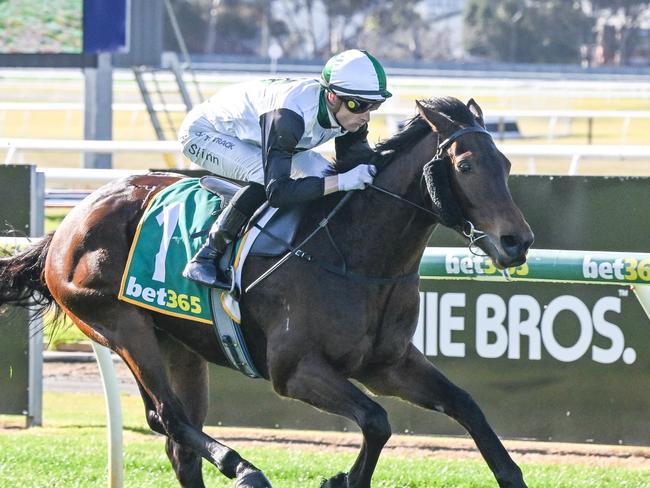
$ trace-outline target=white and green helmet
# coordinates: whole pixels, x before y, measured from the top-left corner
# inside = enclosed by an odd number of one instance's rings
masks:
[[[364,50],[352,49],[340,53],[329,59],[322,71],[321,78],[321,86],[339,95],[359,98],[369,100],[385,100],[393,95],[387,90],[386,76],[383,68],[377,59]]]

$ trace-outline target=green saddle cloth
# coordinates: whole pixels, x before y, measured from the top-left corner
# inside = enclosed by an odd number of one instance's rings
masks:
[[[221,206],[221,198],[199,187],[199,178],[185,178],[171,185],[156,195],[142,217],[133,240],[120,287],[119,299],[164,314],[209,324],[213,324],[208,289],[184,278],[181,273],[186,264],[200,247]]]

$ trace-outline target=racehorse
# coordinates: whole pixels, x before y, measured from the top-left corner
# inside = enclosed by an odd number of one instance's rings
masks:
[[[362,446],[351,470],[322,481],[322,487],[368,488],[382,448],[392,434],[386,411],[349,380],[357,380],[375,394],[398,397],[427,409],[442,412],[456,420],[469,432],[501,487],[527,487],[522,474],[470,395],[449,381],[411,342],[417,323],[419,303],[419,263],[434,228],[439,222],[467,236],[472,246],[485,252],[499,269],[523,264],[534,234],[511,197],[507,184],[510,164],[486,131],[481,109],[473,99],[465,104],[451,97],[417,102],[418,113],[401,132],[376,146],[373,162],[380,169],[371,188],[355,192],[321,231],[302,249],[316,260],[310,263],[295,256],[240,298],[242,331],[257,369],[280,396],[297,399],[324,411],[353,420],[362,432]],[[272,486],[264,474],[249,461],[202,431],[207,409],[207,362],[230,367],[213,331],[194,322],[143,309],[117,299],[122,273],[140,217],[154,195],[183,176],[155,173],[118,180],[99,189],[70,211],[56,231],[25,251],[0,259],[0,304],[50,306],[65,313],[89,338],[115,351],[131,369],[142,395],[149,427],[167,437],[166,450],[178,480],[184,487],[203,487],[202,459],[209,461],[240,488],[262,488]],[[340,192],[312,202],[300,225],[296,239],[300,243],[344,197]],[[270,257],[250,257],[244,268],[243,289],[276,262]]]

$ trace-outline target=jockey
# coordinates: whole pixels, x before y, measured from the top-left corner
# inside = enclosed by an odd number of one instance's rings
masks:
[[[280,79],[246,82],[226,88],[196,107],[186,117],[178,134],[184,154],[193,162],[216,175],[247,182],[236,194],[214,223],[204,244],[183,270],[184,277],[207,286],[230,289],[230,277],[218,276],[217,261],[243,226],[264,201],[277,208],[315,199],[334,192],[363,189],[374,179],[375,167],[368,163],[372,153],[367,141],[369,113],[378,108],[391,94],[386,88],[386,75],[380,63],[366,51],[353,49],[334,56],[325,65],[320,79]],[[312,149],[334,138],[338,169],[345,172],[331,175],[332,163]]]

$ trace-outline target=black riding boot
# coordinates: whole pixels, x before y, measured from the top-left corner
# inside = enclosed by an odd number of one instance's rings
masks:
[[[210,230],[207,240],[183,270],[183,277],[208,287],[220,288],[230,290],[232,282],[232,276],[220,276],[218,268],[218,261],[225,251],[227,246],[237,235],[239,231],[247,221],[249,217],[233,206],[232,200],[217,218]]]

